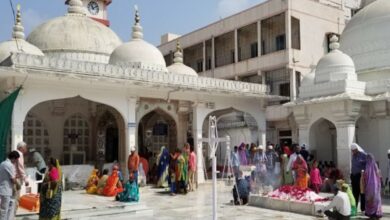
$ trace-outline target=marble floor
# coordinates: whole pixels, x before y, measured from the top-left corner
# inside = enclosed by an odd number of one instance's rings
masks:
[[[181,195],[171,196],[167,190],[150,187],[145,187],[141,188],[141,201],[138,203],[128,204],[115,202],[110,198],[92,195],[88,195],[81,191],[68,191],[63,194],[62,218],[67,219],[94,219],[98,220],[109,219],[113,220],[138,219],[150,220],[155,219],[167,220],[174,219],[180,219],[197,220],[212,219],[212,196],[211,198],[212,187],[211,183],[207,183],[200,186],[197,191],[188,193],[187,195]],[[225,220],[232,220],[236,219],[243,220],[267,219],[280,220],[296,220],[325,219],[285,212],[282,212],[248,206],[233,206],[230,202],[231,198],[231,186],[226,186],[223,181],[218,183],[218,219]],[[32,213],[27,213],[20,210],[19,215],[17,219],[37,219],[37,216]],[[384,219],[390,219],[390,206],[387,200],[385,200],[384,210],[385,214]],[[363,216],[356,219],[365,219]]]

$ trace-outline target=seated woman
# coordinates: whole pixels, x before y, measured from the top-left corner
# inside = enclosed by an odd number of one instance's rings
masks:
[[[101,177],[99,178],[97,186],[97,194],[102,195],[103,193],[104,188],[106,184],[107,180],[109,176],[108,175],[109,170],[108,169],[104,169]]]
[[[99,171],[98,169],[94,169],[91,174],[88,180],[86,187],[86,192],[89,194],[96,194],[97,192],[97,187],[99,179]]]
[[[137,184],[133,175],[130,175],[129,178],[124,187],[124,191],[120,193],[116,196],[116,200],[122,202],[138,202],[139,200],[139,189]]]
[[[116,169],[115,168],[112,172],[111,176],[108,177],[106,184],[103,190],[103,195],[106,196],[110,197],[115,196],[119,193],[123,191],[122,184],[120,180],[119,181],[118,170]]]

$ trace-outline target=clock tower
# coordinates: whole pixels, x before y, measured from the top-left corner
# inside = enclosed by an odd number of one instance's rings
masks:
[[[81,0],[85,9],[86,9],[86,15],[91,18],[107,26],[110,26],[110,23],[108,19],[108,14],[107,9],[108,5],[113,1],[111,0]],[[65,0],[67,1],[64,3],[68,4],[69,0]]]

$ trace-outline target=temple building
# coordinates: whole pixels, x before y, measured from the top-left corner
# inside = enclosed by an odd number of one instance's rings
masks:
[[[153,164],[161,146],[167,146],[171,152],[189,142],[195,146],[197,155],[207,155],[207,148],[203,148],[199,141],[203,134],[207,134],[208,116],[213,115],[219,117],[221,125],[235,127],[229,123],[228,117],[239,116],[246,121],[242,126],[247,127],[246,140],[264,144],[266,140],[265,104],[270,100],[280,100],[279,96],[268,95],[266,85],[211,78],[198,76],[195,71],[183,63],[183,53],[179,42],[175,42],[176,46],[173,63],[167,66],[162,53],[155,47],[143,39],[143,30],[139,13],[136,11],[131,41],[123,43],[115,33],[103,21],[86,13],[98,13],[96,7],[79,0],[69,0],[68,5],[68,12],[63,16],[48,20],[34,29],[25,39],[20,10],[18,10],[11,40],[0,43],[0,90],[2,99],[22,84],[23,88],[15,103],[12,121],[12,131],[8,150],[15,148],[17,143],[23,140],[40,152],[46,158],[52,157],[59,158],[63,165],[107,163],[119,160],[124,170],[131,146],[136,146],[141,155],[150,157]],[[198,156],[198,181],[203,182],[203,157]],[[107,4],[111,1],[95,1],[103,4]],[[232,138],[234,142],[242,141]]]

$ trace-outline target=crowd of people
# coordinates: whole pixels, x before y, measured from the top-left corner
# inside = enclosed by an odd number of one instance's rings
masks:
[[[357,215],[357,207],[360,198],[361,212],[372,219],[378,219],[382,217],[381,191],[382,185],[381,173],[375,160],[373,154],[367,153],[356,143],[351,145],[352,160],[351,161],[352,166],[350,179],[346,179],[340,169],[338,169],[332,161],[318,161],[310,152],[307,145],[303,145],[293,144],[292,146],[286,145],[280,147],[269,143],[266,149],[262,146],[257,146],[254,144],[245,144],[243,143],[239,146],[235,146],[231,154],[231,160],[232,169],[236,178],[236,184],[233,189],[234,202],[237,204],[245,204],[248,200],[249,192],[267,194],[272,189],[287,185],[291,185],[303,189],[309,188],[318,194],[321,192],[332,192],[336,194],[330,205],[323,210],[325,214],[331,217],[338,216],[336,219],[344,219],[339,216],[349,217]],[[242,166],[250,166],[252,171],[250,176],[246,178],[242,176]],[[345,183],[351,181],[351,187]],[[348,208],[344,207],[348,203]]]

